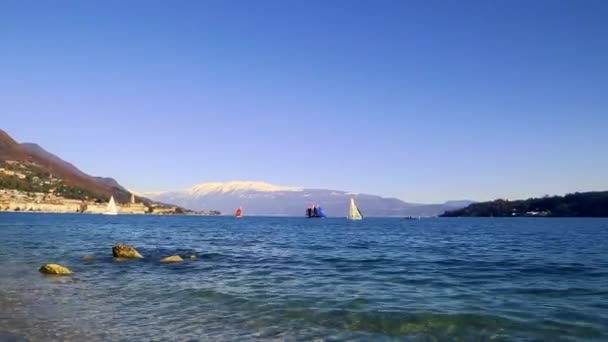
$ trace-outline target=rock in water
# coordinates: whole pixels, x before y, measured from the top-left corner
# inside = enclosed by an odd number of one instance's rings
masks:
[[[68,275],[72,274],[72,271],[66,267],[63,266],[58,264],[46,264],[42,266],[41,266],[39,270],[42,273],[53,275]]]
[[[143,258],[143,256],[133,247],[129,245],[122,244],[118,244],[120,245],[117,245],[112,248],[113,256],[117,258]]]
[[[160,262],[166,262],[164,263],[175,262],[179,262],[183,261],[183,258],[181,256],[177,255],[173,255],[173,256],[166,257],[160,260]]]
[[[194,255],[191,255],[190,258],[190,260],[195,260],[198,258]]]

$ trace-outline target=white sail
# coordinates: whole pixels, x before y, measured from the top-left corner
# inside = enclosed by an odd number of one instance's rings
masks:
[[[117,215],[118,213],[118,211],[113,197],[112,195],[108,204],[106,212],[103,214],[110,215]]]
[[[353,198],[350,199],[350,203],[349,214],[348,219],[353,220],[360,220],[363,218],[362,217],[361,213],[357,207]]]

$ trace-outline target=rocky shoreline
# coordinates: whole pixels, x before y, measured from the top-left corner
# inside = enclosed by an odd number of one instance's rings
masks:
[[[112,256],[118,261],[122,261],[132,259],[144,259],[144,256],[133,246],[125,244],[117,244],[112,247]],[[48,263],[43,265],[39,268],[39,272],[47,275],[60,276],[65,276],[73,274],[72,270],[65,266],[60,264]],[[184,257],[178,254],[162,257],[159,261],[161,263],[179,263],[188,260],[192,261],[197,260],[197,255],[184,255]],[[94,260],[96,256],[86,255],[81,259],[86,260]]]

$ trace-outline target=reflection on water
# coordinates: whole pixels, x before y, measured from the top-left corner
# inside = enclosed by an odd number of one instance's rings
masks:
[[[311,220],[292,218],[253,218],[166,217],[15,214],[0,214],[0,340],[43,340],[190,339],[237,340],[241,339],[332,340],[430,340],[596,339],[608,339],[608,253],[608,219],[434,219],[415,221],[392,219],[368,219],[357,223],[341,219]],[[134,244],[146,259],[119,262],[111,257],[111,245],[121,242]],[[38,266],[51,261],[67,265],[76,273],[69,277],[51,277],[38,274]],[[160,258],[175,254],[199,257],[179,264],[161,264]]]

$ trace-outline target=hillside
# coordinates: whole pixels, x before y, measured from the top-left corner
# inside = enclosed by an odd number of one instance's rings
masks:
[[[365,194],[355,194],[344,191],[324,189],[310,189],[288,186],[281,186],[263,182],[245,181],[222,182],[197,184],[187,190],[150,193],[142,193],[147,197],[160,201],[176,204],[190,209],[199,210],[213,208],[225,213],[231,213],[242,206],[246,215],[291,216],[302,216],[307,206],[314,204],[321,204],[327,216],[346,217],[350,197],[355,198],[357,204],[365,216],[399,217],[408,216],[436,216],[447,210],[459,209],[472,202],[450,202],[442,204],[422,204],[408,203],[397,199]]]
[[[508,217],[529,216],[552,217],[608,217],[608,191],[602,192],[589,192],[568,194],[564,196],[557,196],[511,201],[499,199],[494,201],[475,203],[464,208],[445,212],[442,217]]]
[[[127,202],[132,194],[112,178],[95,177],[88,175],[70,163],[65,161],[36,144],[30,143],[18,143],[4,131],[0,130],[0,188],[7,189],[12,189],[31,192],[37,191],[44,192],[54,191],[66,198],[107,201],[112,194],[120,202]],[[144,198],[138,199],[143,202],[150,201]]]
[[[23,157],[23,151],[21,151],[20,146],[15,140],[2,130],[0,130],[0,161],[12,159],[17,159]]]

